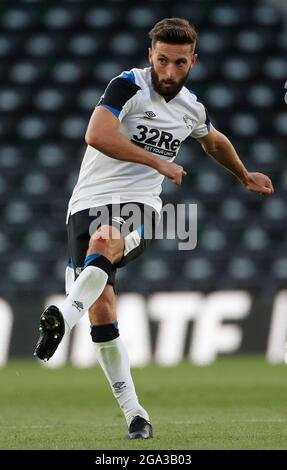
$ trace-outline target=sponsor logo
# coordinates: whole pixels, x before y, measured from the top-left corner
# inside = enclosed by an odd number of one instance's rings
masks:
[[[156,116],[156,114],[152,111],[146,111],[145,114],[144,118],[151,119],[155,118]]]
[[[83,303],[78,301],[74,301],[72,305],[73,306],[80,312],[84,309]]]
[[[146,150],[151,152],[157,154],[167,157],[175,157],[178,149],[179,149],[181,142],[179,139],[174,139],[174,136],[170,132],[162,131],[156,128],[149,128],[143,125],[138,125],[137,127],[138,133],[133,135],[131,141],[136,144],[142,147]]]
[[[126,388],[125,382],[115,382],[117,383],[113,384],[113,388],[117,391],[121,391]]]
[[[122,225],[124,222],[125,224],[125,220],[121,217],[114,216],[112,219],[114,221]]]

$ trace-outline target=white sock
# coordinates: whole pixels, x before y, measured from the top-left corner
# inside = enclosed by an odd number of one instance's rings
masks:
[[[65,287],[66,295],[68,295],[75,281],[75,276],[74,269],[69,266],[66,267],[65,276]]]
[[[97,343],[97,342],[94,343],[98,361],[102,368],[110,384],[114,396],[117,400],[125,416],[128,426],[134,417],[138,415],[149,421],[149,415],[139,403],[131,375],[129,360],[124,344],[119,336],[116,339],[109,341]]]
[[[68,334],[73,327],[81,318],[89,308],[98,298],[104,290],[108,277],[107,273],[101,269],[95,266],[87,266],[81,273],[72,286],[61,311],[65,321],[65,332]]]

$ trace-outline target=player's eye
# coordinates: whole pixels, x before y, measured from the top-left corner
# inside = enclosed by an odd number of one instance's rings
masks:
[[[166,59],[162,58],[160,58],[158,59],[161,64],[162,64],[166,63]]]

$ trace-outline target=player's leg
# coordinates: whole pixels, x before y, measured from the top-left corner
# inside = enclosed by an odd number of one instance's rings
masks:
[[[112,392],[124,414],[129,428],[129,438],[148,438],[152,437],[152,428],[150,424],[148,414],[145,410],[139,403],[132,378],[130,368],[128,355],[124,344],[120,336],[117,322],[116,311],[116,299],[113,286],[107,283],[102,294],[89,309],[89,314],[91,325],[91,331],[92,341],[94,342],[97,359],[102,368],[111,387]]]
[[[46,309],[42,315],[40,321],[40,337],[35,349],[34,355],[43,360],[48,360],[55,352],[59,344],[65,333],[69,333],[73,327],[96,300],[100,296],[104,289],[111,272],[113,264],[117,262],[122,258],[124,251],[124,241],[119,230],[115,227],[107,225],[102,225],[91,237],[88,246],[84,263],[84,268],[72,286],[69,293],[66,298],[61,312],[56,306],[51,306]]]
[[[94,233],[90,239],[89,245],[84,263],[84,268],[72,287],[68,296],[65,301],[62,312],[67,330],[70,331],[83,315],[102,293],[106,285],[107,281],[112,269],[113,264],[117,262],[122,258],[124,250],[124,242],[118,229],[112,226],[104,225]]]

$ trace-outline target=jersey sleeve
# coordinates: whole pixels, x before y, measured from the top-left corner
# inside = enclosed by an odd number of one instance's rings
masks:
[[[103,106],[108,109],[121,121],[129,111],[131,108],[133,98],[136,94],[141,88],[135,83],[135,78],[134,74],[131,70],[130,72],[124,72],[119,76],[114,78],[108,85],[97,106]]]
[[[199,116],[198,120],[196,124],[193,128],[191,133],[190,136],[196,139],[197,139],[201,138],[205,136],[210,132],[211,128],[211,123],[206,109],[202,103],[198,103],[199,107]]]

